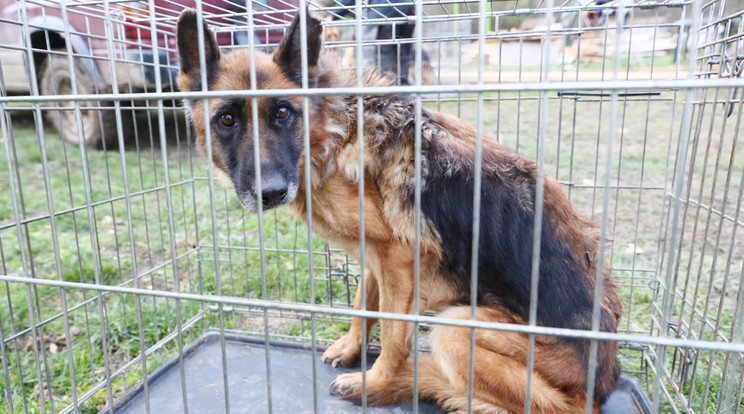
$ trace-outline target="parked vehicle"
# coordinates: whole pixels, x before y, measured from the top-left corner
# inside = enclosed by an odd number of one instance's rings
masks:
[[[175,89],[177,70],[175,43],[175,26],[177,17],[184,8],[194,6],[194,1],[178,0],[155,0],[153,10],[146,1],[123,1],[111,2],[107,13],[102,3],[67,0],[63,6],[60,0],[0,0],[0,91],[18,95],[58,95],[111,93],[115,82],[120,93],[152,92],[156,90],[156,56],[159,68],[161,88],[166,91]],[[82,126],[77,124],[73,102],[60,102],[44,109],[44,119],[59,131],[61,137],[71,144],[101,147],[104,141],[109,145],[117,142],[113,102],[81,101]],[[247,45],[249,41],[247,30],[248,22],[245,0],[206,0],[202,3],[204,17],[209,25],[216,28],[218,44],[223,47]],[[254,4],[255,43],[267,47],[277,44],[283,34],[281,28],[290,22],[296,11],[297,0],[269,0],[261,5]],[[122,102],[121,107],[131,111],[140,101]],[[132,118],[130,113],[122,117],[127,130]],[[72,66],[68,52],[68,46],[72,51]]]

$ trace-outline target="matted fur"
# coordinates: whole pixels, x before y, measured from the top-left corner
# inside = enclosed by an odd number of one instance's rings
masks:
[[[304,109],[301,97],[258,98],[261,194],[257,195],[251,99],[210,99],[208,120],[204,118],[203,100],[186,101],[189,117],[197,133],[196,145],[204,152],[206,124],[211,128],[212,162],[227,177],[244,207],[255,211],[260,197],[264,209],[286,204],[299,219],[307,219],[302,113],[309,110],[312,211],[313,231],[359,259],[359,180],[364,178],[366,292],[357,292],[354,306],[359,309],[363,293],[367,295],[367,309],[406,314],[432,309],[444,318],[469,319],[473,182],[476,131],[454,117],[426,110],[422,114],[421,193],[422,201],[420,309],[413,309],[415,217],[414,201],[415,177],[414,157],[415,109],[409,98],[394,96],[365,96],[363,100],[364,127],[364,175],[358,172],[357,103],[356,97],[327,96],[311,98]],[[537,166],[492,140],[483,139],[481,237],[478,270],[477,320],[524,325],[528,313]],[[614,333],[622,309],[607,271],[597,272],[599,245],[597,227],[572,206],[555,180],[545,179],[537,321],[539,325],[578,329],[590,329],[596,275],[604,275],[601,309],[601,330]],[[476,329],[473,410],[484,413],[521,412],[525,406],[528,337],[523,334]],[[531,411],[538,413],[581,412],[586,401],[589,342],[584,340],[536,336]],[[432,354],[419,359],[419,395],[450,410],[466,410],[470,330],[443,326],[435,328]],[[382,353],[366,376],[368,401],[372,404],[389,404],[413,399],[413,368],[410,359],[412,324],[384,319],[380,321]],[[297,18],[274,54],[255,53],[256,82],[258,89],[288,89],[301,87],[300,28]],[[243,50],[221,55],[210,31],[204,25],[208,89],[213,91],[250,89],[250,52]],[[356,86],[355,71],[343,71],[331,56],[320,53],[321,22],[307,16],[308,85],[319,88]],[[178,81],[181,90],[202,90],[196,36],[198,24],[195,12],[185,11],[178,22],[178,43],[182,69]],[[619,371],[615,342],[599,342],[594,409],[613,391]],[[350,331],[324,353],[323,362],[350,367],[358,361],[361,351],[362,320],[354,318]],[[330,389],[354,401],[361,400],[361,373],[339,375]],[[365,71],[364,86],[389,86],[389,80],[374,71]],[[377,321],[367,320],[367,332]]]

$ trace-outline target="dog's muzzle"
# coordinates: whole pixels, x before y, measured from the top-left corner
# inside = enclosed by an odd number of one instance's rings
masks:
[[[273,176],[262,181],[262,195],[261,193],[263,208],[265,210],[278,206],[284,203],[289,193],[289,187],[287,182],[280,176]]]
[[[262,210],[265,211],[292,202],[296,197],[298,190],[298,184],[296,179],[285,179],[283,175],[278,174],[262,177],[261,186],[261,194]],[[254,186],[246,188],[236,183],[235,188],[238,199],[245,210],[256,212],[258,208],[258,195]]]

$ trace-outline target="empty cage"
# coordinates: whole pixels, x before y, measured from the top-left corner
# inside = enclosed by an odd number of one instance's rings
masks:
[[[0,274],[0,355],[2,363],[0,413],[162,412],[385,412],[362,397],[361,408],[327,392],[337,373],[362,371],[359,365],[342,371],[320,361],[324,350],[348,330],[353,316],[411,322],[411,359],[430,354],[432,329],[442,325],[551,337],[569,337],[618,343],[624,400],[602,412],[741,412],[744,381],[744,240],[741,213],[744,194],[744,155],[740,136],[744,98],[744,4],[734,1],[421,1],[396,3],[276,0],[0,1]],[[552,177],[575,207],[598,226],[600,268],[607,265],[624,311],[615,333],[539,326],[445,319],[430,311],[403,315],[353,309],[355,292],[368,284],[363,266],[370,264],[312,233],[308,224],[281,208],[252,213],[242,208],[229,179],[211,164],[214,130],[201,150],[183,107],[183,100],[257,100],[280,95],[248,81],[228,93],[200,88],[180,91],[176,25],[183,8],[193,7],[223,53],[253,47],[256,52],[274,52],[297,15],[304,26],[312,16],[321,19],[323,48],[356,83],[326,90],[308,82],[307,52],[302,53],[298,90],[280,92],[300,99],[305,110],[320,96],[344,96],[355,110],[364,95],[398,96],[411,103],[417,126],[435,110],[472,124],[478,142],[495,141],[537,164],[540,177]],[[391,85],[363,88],[364,69],[391,70]],[[373,328],[361,366],[370,366],[380,352],[380,328]],[[440,412],[433,404],[418,401],[397,407],[404,412]],[[203,50],[208,40],[200,29],[194,43]],[[417,219],[416,252],[421,248],[421,219]],[[468,384],[468,410],[478,411]],[[303,148],[310,148],[309,130],[303,131]],[[312,186],[303,186],[302,195],[312,200]],[[349,135],[363,134],[365,119]],[[476,368],[471,358],[464,363],[471,374]]]

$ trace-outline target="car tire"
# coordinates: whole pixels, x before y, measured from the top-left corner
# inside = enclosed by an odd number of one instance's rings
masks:
[[[51,102],[44,111],[44,117],[47,122],[56,129],[62,139],[68,143],[77,146],[82,143],[88,147],[95,148],[111,148],[116,146],[118,142],[114,104],[110,101],[80,101],[82,124],[82,132],[80,132],[75,113],[73,109],[75,101]],[[39,91],[41,95],[72,95],[72,73],[70,69],[69,61],[66,55],[51,54],[42,62],[39,74]],[[78,94],[85,95],[110,92],[110,87],[106,86],[96,89],[95,78],[86,72],[83,61],[79,59],[73,59]],[[122,119],[124,123],[124,137],[128,137],[128,117],[122,110]]]

